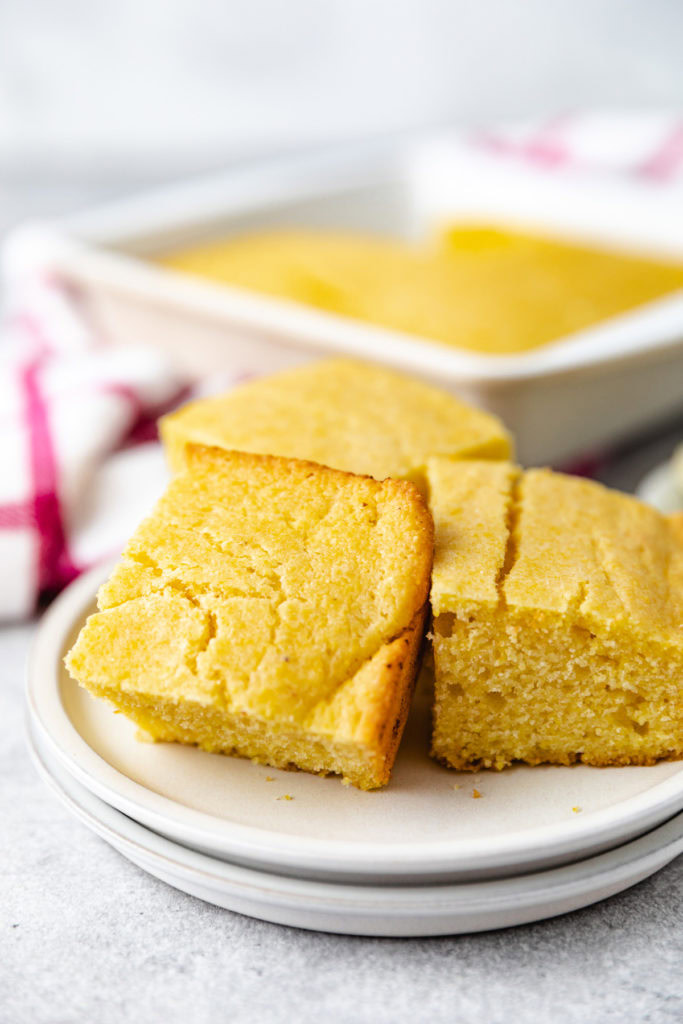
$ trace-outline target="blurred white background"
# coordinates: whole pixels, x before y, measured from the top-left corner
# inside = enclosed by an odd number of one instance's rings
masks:
[[[0,0],[0,227],[25,215],[67,208],[145,183],[219,165],[239,157],[432,124],[490,122],[589,106],[674,108],[683,105],[683,2],[667,0],[246,0]]]

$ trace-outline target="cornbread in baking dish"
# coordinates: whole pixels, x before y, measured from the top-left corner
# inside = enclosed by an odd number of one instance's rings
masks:
[[[224,395],[194,402],[163,418],[159,427],[172,469],[182,468],[184,446],[189,442],[259,453],[299,458],[380,479],[391,477],[410,479],[422,487],[427,456],[444,455],[454,458],[509,458],[512,440],[498,418],[473,408],[438,389],[398,373],[358,361],[333,358],[252,381]]]
[[[683,287],[683,263],[661,258],[496,225],[453,224],[436,241],[429,237],[418,243],[360,233],[300,229],[270,230],[206,242],[164,255],[159,262],[175,270],[304,305],[465,350],[494,355],[509,355],[534,349]]]
[[[429,463],[428,477],[436,534],[432,594],[435,672],[433,755],[455,768],[504,767],[514,761],[613,765],[642,764],[683,757],[683,521],[666,517],[634,499],[591,482],[543,470],[523,471],[508,463],[456,463],[437,458]]]
[[[381,482],[301,461],[189,446],[184,471],[174,478],[151,516],[139,526],[112,575],[98,593],[98,611],[88,619],[66,661],[70,673],[94,695],[108,699],[154,739],[196,744],[206,750],[239,754],[276,767],[296,767],[315,773],[336,773],[363,790],[381,786],[388,781],[409,707],[422,636],[433,551],[433,524],[425,502],[412,483],[393,480]]]

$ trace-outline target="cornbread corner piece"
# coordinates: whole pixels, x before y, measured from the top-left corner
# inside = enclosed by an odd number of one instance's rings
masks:
[[[444,391],[398,373],[371,364],[345,359],[330,359],[251,381],[224,395],[192,402],[161,420],[161,433],[172,469],[182,469],[185,445],[190,442],[244,451],[305,459],[378,479],[389,477],[409,479],[423,489],[427,457],[433,454],[452,458],[505,459],[511,456],[511,438],[498,418],[469,406]]]
[[[153,738],[195,744],[207,750],[238,754],[275,767],[295,767],[321,774],[336,773],[362,790],[382,786],[388,781],[408,711],[422,638],[433,552],[433,523],[423,498],[411,483],[393,480],[377,481],[304,462],[190,445],[185,471],[174,478],[151,516],[139,526],[112,575],[97,594],[99,611],[88,619],[66,661],[70,673],[94,695],[106,698]]]
[[[532,764],[585,762],[594,765],[653,764],[656,760],[683,758],[683,519],[666,517],[634,499],[591,482],[543,470],[524,471],[505,463],[454,463],[438,459],[429,464],[430,503],[435,521],[435,558],[431,593],[435,668],[433,756],[458,769],[501,768],[517,760]]]

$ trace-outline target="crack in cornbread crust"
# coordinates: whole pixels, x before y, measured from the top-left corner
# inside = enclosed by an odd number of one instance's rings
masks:
[[[389,477],[409,479],[423,490],[426,459],[435,453],[452,458],[503,459],[511,456],[511,440],[501,422],[490,414],[471,407],[439,389],[378,366],[345,359],[326,360],[246,383],[225,395],[196,401],[163,418],[159,426],[171,468],[177,471],[183,467],[185,444],[194,443],[309,460],[343,470],[382,479]]]
[[[140,526],[98,597],[100,611],[89,619],[67,661],[70,671],[95,694],[104,695],[159,738],[175,730],[176,738],[212,749],[229,749],[280,766],[285,755],[267,755],[277,736],[290,738],[287,760],[316,771],[338,771],[343,762],[340,750],[355,750],[357,764],[347,758],[342,775],[366,789],[386,782],[403,726],[422,633],[433,547],[433,525],[423,499],[410,483],[392,480],[379,482],[304,462],[190,446],[186,472],[175,478],[151,517]],[[328,763],[310,757],[309,744],[328,749]],[[252,740],[239,738],[236,728],[250,722]]]
[[[128,693],[105,687],[89,687],[94,694],[107,700],[137,723],[142,732],[140,738],[156,741],[175,741],[197,746],[206,751],[240,756],[284,770],[304,770],[319,775],[340,774],[344,781],[363,789],[379,788],[388,782],[411,704],[424,632],[426,605],[400,636],[389,642],[337,691],[333,700],[347,707],[343,728],[326,729],[326,716],[333,722],[335,708],[329,703],[318,707],[310,722],[300,729],[277,722],[247,718],[244,713],[232,714],[223,707],[203,704],[198,701],[184,701],[181,706],[171,700],[160,700],[156,694]]]
[[[680,519],[670,521],[638,502],[593,483],[536,469],[525,474],[512,465],[449,464],[437,459],[430,467],[431,503],[437,525],[432,595],[436,678],[433,754],[456,768],[503,767],[516,759],[534,763],[647,764],[683,756],[683,537]]]

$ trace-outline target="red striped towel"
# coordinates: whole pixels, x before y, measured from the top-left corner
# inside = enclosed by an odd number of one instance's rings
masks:
[[[544,120],[535,120],[469,134],[468,141],[476,147],[488,151],[492,156],[519,161],[547,169],[574,169],[595,174],[617,174],[642,182],[677,185],[683,184],[683,118],[679,113],[646,111],[642,113],[605,111],[567,112]]]
[[[8,314],[0,338],[0,555],[0,620],[23,617],[35,610],[41,596],[57,590],[93,562],[117,550],[160,488],[164,472],[157,445],[118,457],[128,462],[125,478],[129,485],[117,494],[116,512],[103,506],[114,476],[122,472],[107,459],[143,421],[153,422],[157,414],[180,396],[180,384],[161,355],[149,349],[115,349],[99,346],[71,299],[51,283],[33,284]]]

